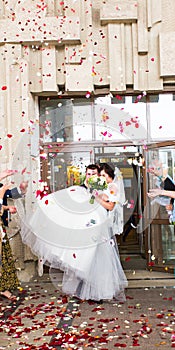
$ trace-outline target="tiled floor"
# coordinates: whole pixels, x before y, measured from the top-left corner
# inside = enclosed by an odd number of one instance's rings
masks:
[[[175,347],[175,290],[173,287],[161,288],[131,288],[126,291],[126,302],[122,304],[112,301],[106,301],[101,305],[94,303],[85,301],[81,302],[76,299],[62,295],[61,290],[55,290],[47,274],[42,277],[34,280],[27,284],[23,284],[18,292],[17,302],[11,303],[5,299],[0,298],[0,349],[21,350],[26,349],[30,350],[35,349],[41,350],[50,349],[54,350],[59,349],[76,349],[80,350],[85,349],[99,349],[103,350],[127,347],[129,349],[136,346],[143,350],[152,350],[158,348],[168,350],[172,347]]]

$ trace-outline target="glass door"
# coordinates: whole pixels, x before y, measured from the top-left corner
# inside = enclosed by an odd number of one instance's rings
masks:
[[[45,146],[44,153],[46,156],[42,161],[41,166],[42,180],[47,182],[50,190],[52,192],[74,185],[79,185],[82,183],[85,172],[86,166],[94,162],[93,153],[93,148],[90,146],[83,147],[70,146],[72,145],[66,146],[62,144],[53,146],[51,149],[47,146]]]
[[[143,189],[142,176],[142,163],[140,160],[140,154],[138,151],[138,147],[130,145],[131,146],[121,145],[106,144],[101,143],[90,145],[87,143],[81,145],[77,144],[55,143],[50,148],[50,144],[45,144],[43,152],[43,156],[41,164],[41,172],[43,181],[47,182],[50,191],[52,192],[74,185],[80,185],[83,181],[87,164],[95,163],[100,164],[105,162],[110,164],[113,168],[118,167],[122,174],[124,182],[126,200],[126,204],[124,207],[124,224],[126,229],[129,224],[129,220],[133,213],[137,212],[139,217],[142,218],[142,193]],[[139,253],[145,254],[145,244],[143,234],[143,230],[139,229],[139,231],[133,230],[128,237],[132,239],[131,235],[136,236],[137,244],[137,249]]]
[[[109,144],[94,148],[94,153],[95,161],[100,164],[105,162],[111,164],[112,168],[118,167],[122,173],[124,184],[126,200],[126,204],[124,207],[124,232],[128,231],[129,235],[127,238],[127,242],[123,245],[123,236],[118,236],[118,241],[120,244],[120,253],[129,249],[130,253],[133,254],[137,253],[143,255],[145,258],[145,249],[144,234],[141,228],[142,222],[142,214],[143,182],[143,177],[142,173],[143,159],[139,147],[133,146],[121,146],[123,147],[110,146]],[[129,231],[131,216],[132,218],[134,213],[135,219],[133,224],[135,224],[134,229]],[[132,245],[128,248],[127,243]],[[137,230],[137,222],[139,225]]]
[[[172,272],[174,271],[175,257],[175,226],[171,224],[170,217],[172,212],[167,205],[170,204],[174,207],[174,200],[168,197],[158,196],[152,199],[147,197],[147,192],[151,189],[159,188],[166,189],[170,189],[171,183],[174,183],[175,169],[175,147],[173,142],[166,142],[164,143],[150,145],[145,153],[146,164],[145,181],[145,199],[144,218],[145,232],[147,240],[147,253],[148,265],[151,269]]]

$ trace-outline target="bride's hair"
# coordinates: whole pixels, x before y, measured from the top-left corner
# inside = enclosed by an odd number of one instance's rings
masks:
[[[110,178],[114,179],[115,175],[113,168],[107,163],[102,163],[100,166],[100,173],[102,170],[106,171],[104,172],[110,176],[108,177],[112,177]]]

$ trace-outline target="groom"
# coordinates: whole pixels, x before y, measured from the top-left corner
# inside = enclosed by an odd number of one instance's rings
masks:
[[[80,186],[86,188],[87,190],[88,186],[88,179],[93,175],[99,175],[100,173],[100,167],[96,164],[89,164],[86,168],[85,179],[84,183]]]
[[[93,175],[100,175],[100,167],[96,164],[89,164],[86,168],[85,179],[83,184],[79,186],[86,188],[85,189],[89,188],[88,187],[88,179]],[[80,291],[82,287],[83,282],[84,281],[80,280],[77,288],[77,293],[80,292]],[[89,300],[90,302],[94,302],[98,304],[102,304],[104,302],[101,300],[97,300],[99,301],[93,300]]]

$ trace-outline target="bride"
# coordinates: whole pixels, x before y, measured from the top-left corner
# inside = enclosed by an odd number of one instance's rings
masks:
[[[121,181],[113,174],[112,181],[109,182],[108,189],[100,195],[97,195],[94,204],[90,204],[90,193],[86,188],[79,186],[74,186],[52,193],[38,201],[35,210],[23,220],[21,231],[23,242],[30,246],[34,254],[41,258],[43,263],[50,266],[50,274],[54,284],[58,284],[55,272],[58,268],[64,271],[62,285],[63,292],[69,295],[75,296],[83,300],[94,300],[98,301],[104,299],[110,300],[114,298],[120,301],[124,301],[125,297],[124,290],[127,286],[127,280],[121,265],[119,256],[114,237],[113,222],[114,215],[108,215],[115,212],[116,199],[121,189]],[[110,187],[111,183],[116,187],[116,192]],[[103,174],[104,170],[102,169],[101,174]],[[117,228],[121,231],[121,227]],[[124,189],[122,193],[124,196]]]

